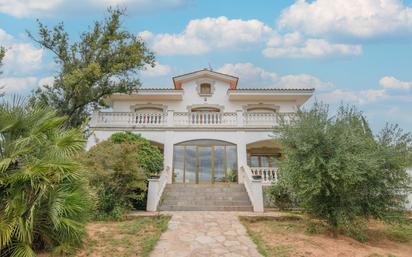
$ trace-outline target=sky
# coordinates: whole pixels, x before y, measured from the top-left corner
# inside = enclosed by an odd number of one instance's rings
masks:
[[[287,88],[316,88],[315,95],[305,106],[310,106],[316,99],[330,105],[332,110],[342,103],[355,105],[365,113],[373,129],[378,132],[387,122],[398,124],[407,131],[412,131],[412,0],[281,0],[156,0],[47,0],[0,0],[0,45],[5,46],[7,50],[0,80],[6,94],[16,94],[27,95],[39,86],[52,83],[58,69],[51,53],[41,48],[28,37],[26,31],[36,32],[36,18],[50,27],[62,21],[73,42],[97,20],[103,20],[108,6],[126,8],[126,14],[122,22],[123,28],[141,37],[156,56],[156,67],[147,69],[140,74],[144,87],[172,87],[172,76],[210,67],[214,70],[239,77],[239,87],[248,88],[280,87]]]

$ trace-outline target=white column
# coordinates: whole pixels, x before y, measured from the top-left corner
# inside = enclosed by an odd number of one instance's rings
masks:
[[[244,123],[243,110],[236,110],[237,118],[237,127],[243,127]]]
[[[247,159],[246,146],[245,139],[246,133],[243,131],[238,131],[236,132],[237,136],[237,151],[238,171],[238,183],[242,184],[243,182],[243,178],[240,172],[240,168],[247,165]]]
[[[166,125],[168,127],[173,127],[174,125],[174,111],[172,110],[167,110],[167,114]]]
[[[169,170],[170,174],[169,174],[167,183],[170,184],[172,183],[172,175],[173,155],[173,144],[174,144],[173,140],[174,136],[174,132],[172,131],[166,131],[165,133],[164,152],[164,168],[168,167],[169,165],[170,169]]]
[[[252,180],[251,184],[251,188],[254,195],[253,206],[254,212],[264,212],[263,196],[262,187],[262,181],[260,180]]]
[[[158,202],[157,199],[160,188],[160,180],[158,179],[148,179],[149,181],[148,190],[147,203],[146,210],[149,211],[153,212],[157,210],[157,206]]]

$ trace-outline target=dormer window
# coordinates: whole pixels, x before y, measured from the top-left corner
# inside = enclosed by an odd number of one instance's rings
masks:
[[[211,84],[209,83],[204,83],[200,84],[200,94],[203,95],[208,95],[212,94]]]
[[[215,88],[215,81],[207,79],[196,80],[196,89],[200,97],[204,97],[206,100],[206,97],[210,97],[214,94]]]

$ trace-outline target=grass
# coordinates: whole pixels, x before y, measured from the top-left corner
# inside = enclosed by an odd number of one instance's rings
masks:
[[[298,223],[294,223],[282,224],[282,221],[299,221],[302,219],[297,216],[268,217],[260,217],[240,217],[240,221],[246,228],[248,234],[256,245],[258,250],[263,256],[268,257],[286,257],[290,256],[293,252],[293,245],[284,244],[273,246],[271,244],[264,240],[261,234],[255,231],[250,228],[255,223],[260,223],[262,222],[269,226],[273,228],[280,228],[286,231],[296,231],[299,227]]]
[[[116,256],[127,257],[135,256],[142,257],[147,257],[154,248],[162,233],[167,229],[167,225],[171,217],[163,215],[157,215],[159,216],[141,217],[136,217],[130,220],[115,222],[99,222],[93,223],[88,226],[88,238],[85,243],[82,251],[79,252],[76,256],[80,257],[89,256],[98,256],[107,257],[111,256],[115,253]]]

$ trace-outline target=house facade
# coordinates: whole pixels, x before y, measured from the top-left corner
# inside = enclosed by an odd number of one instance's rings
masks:
[[[253,204],[252,188],[255,175],[261,175],[261,185],[269,184],[276,179],[277,160],[282,154],[281,147],[276,141],[275,131],[281,119],[288,119],[314,94],[314,89],[263,88],[237,88],[239,78],[205,69],[173,77],[173,87],[168,89],[160,88],[140,89],[132,94],[115,94],[106,99],[111,107],[110,111],[94,112],[90,125],[94,132],[87,144],[88,148],[108,138],[115,132],[128,131],[141,135],[149,140],[163,152],[165,172],[160,180],[156,194],[161,194],[166,184],[181,184],[185,185],[216,184],[223,182],[234,182],[244,184]]]

